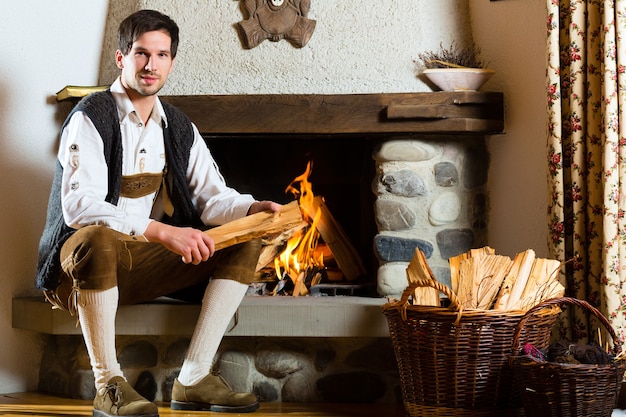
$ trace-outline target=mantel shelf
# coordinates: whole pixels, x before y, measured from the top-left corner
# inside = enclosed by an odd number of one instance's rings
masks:
[[[195,122],[202,134],[207,136],[291,134],[329,135],[334,134],[384,134],[407,133],[438,134],[498,134],[504,131],[504,117],[503,94],[499,92],[464,91],[460,92],[439,92],[325,95],[321,94],[270,94],[248,95],[183,95],[161,96],[162,100],[177,106]],[[57,101],[76,101],[90,92],[102,90],[107,87],[84,87],[68,86],[57,93]]]

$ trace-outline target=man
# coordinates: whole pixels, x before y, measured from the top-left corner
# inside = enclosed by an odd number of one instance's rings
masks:
[[[233,392],[224,381],[210,370],[220,342],[253,277],[260,250],[258,239],[215,252],[213,240],[200,230],[264,210],[278,211],[281,205],[268,201],[258,201],[227,186],[197,129],[182,112],[158,99],[157,94],[172,71],[178,44],[178,26],[169,17],[155,11],[142,10],[126,18],[119,26],[119,47],[114,58],[122,73],[109,90],[88,96],[73,109],[62,128],[57,168],[51,192],[46,225],[40,242],[37,285],[54,305],[78,315],[95,379],[94,416],[158,416],[157,406],[139,395],[125,380],[116,356],[114,322],[118,305],[143,302],[165,295],[179,294],[186,289],[201,288],[202,308],[181,372],[173,385],[171,408],[175,409],[238,412],[253,412],[259,406],[254,394]]]

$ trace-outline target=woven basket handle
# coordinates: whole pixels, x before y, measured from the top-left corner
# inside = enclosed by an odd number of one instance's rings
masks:
[[[540,310],[551,307],[556,306],[560,307],[567,304],[578,306],[592,313],[602,324],[606,328],[613,340],[613,352],[616,357],[621,351],[622,347],[617,335],[613,328],[604,315],[597,309],[585,301],[570,297],[560,297],[546,300],[536,305],[526,312],[517,325],[513,340],[513,356],[518,355],[520,350],[520,337],[525,323],[531,316]]]
[[[405,310],[409,304],[408,299],[413,293],[416,288],[421,287],[430,287],[435,289],[447,296],[450,301],[449,309],[453,311],[460,311],[461,307],[458,298],[454,292],[447,286],[433,279],[422,279],[415,281],[411,282],[407,288],[403,292],[401,298],[401,304],[405,306]]]

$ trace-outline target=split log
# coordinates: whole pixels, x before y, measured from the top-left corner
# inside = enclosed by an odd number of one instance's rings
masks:
[[[551,298],[564,296],[565,291],[565,287],[557,281],[561,264],[559,260],[538,258],[534,262],[527,281],[519,300],[514,303],[509,305],[509,309],[526,311],[542,301]]]
[[[537,291],[550,281],[558,281],[558,276],[561,264],[559,260],[538,258],[534,262],[527,282],[521,297],[521,299],[526,299],[530,297],[538,295]]]
[[[257,272],[269,266],[274,269],[274,262],[276,258],[284,249],[288,241],[305,227],[308,223],[299,224],[292,228],[284,231],[276,235],[272,235],[262,238],[262,247],[256,269]]]
[[[476,290],[477,303],[476,308],[481,309],[491,309],[493,305],[504,280],[511,268],[513,261],[507,256],[493,254],[482,257],[481,278]]]
[[[285,231],[300,227],[307,227],[308,223],[304,221],[297,200],[282,206],[281,210],[277,212],[268,211],[256,213],[204,231],[215,241],[215,250],[223,249],[236,244],[246,242],[255,239],[279,234]]]
[[[407,279],[410,284],[421,281],[426,281],[431,280],[436,281],[435,277],[426,260],[425,256],[422,251],[416,248],[415,253],[407,268]],[[414,289],[412,305],[440,306],[439,294],[437,289],[430,287],[418,287]]]
[[[465,308],[476,308],[477,302],[477,292],[481,274],[480,258],[478,257],[469,256],[460,263],[458,273],[458,287],[456,293],[460,304]]]
[[[452,291],[458,294],[459,287],[460,283],[460,272],[461,264],[466,260],[472,257],[476,257],[484,255],[495,255],[495,250],[489,246],[485,246],[485,247],[477,249],[471,249],[466,252],[453,257],[449,258],[449,263],[451,275],[451,287]]]
[[[565,292],[565,287],[559,282],[555,280],[550,280],[545,282],[540,286],[536,288],[537,293],[522,299],[518,301],[518,303],[512,306],[511,310],[516,310],[527,311],[536,305],[545,300],[552,298],[559,298],[564,296]]]
[[[341,226],[331,214],[323,199],[317,195],[314,199],[311,209],[312,213],[306,213],[309,217],[313,219],[318,211],[320,216],[317,222],[316,227],[325,243],[329,247],[338,266],[347,280],[352,281],[366,274],[366,270],[362,261],[358,253],[353,246]]]
[[[517,303],[520,299],[530,275],[531,270],[535,260],[535,253],[531,248],[526,251],[519,253],[514,257],[513,264],[509,273],[505,279],[495,304],[494,309],[499,310],[510,311]]]
[[[470,252],[465,252],[453,257],[449,258],[449,264],[451,276],[451,288],[454,293],[458,294],[460,277],[460,272],[461,264],[470,257]]]

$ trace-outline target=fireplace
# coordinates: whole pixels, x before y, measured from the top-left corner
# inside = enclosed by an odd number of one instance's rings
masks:
[[[378,265],[374,256],[371,243],[376,233],[373,209],[374,197],[369,179],[375,177],[371,155],[377,142],[376,138],[357,135],[299,135],[282,134],[277,135],[250,135],[206,136],[207,143],[228,183],[240,191],[253,194],[257,199],[268,199],[285,204],[293,200],[295,196],[284,191],[295,177],[303,173],[308,163],[312,162],[312,171],[309,177],[315,195],[323,197],[327,208],[345,233],[363,265],[366,273],[349,282],[344,279],[336,284],[327,282],[314,288],[314,292],[367,295],[376,295],[375,272]],[[272,284],[267,282],[267,288],[272,289]]]
[[[229,184],[260,199],[270,199],[284,204],[294,198],[283,191],[312,161],[313,171],[310,178],[316,195],[323,196],[329,209],[345,232],[365,266],[366,273],[354,282],[363,288],[363,295],[396,295],[404,286],[404,271],[416,246],[426,254],[437,278],[445,282],[450,278],[446,261],[449,257],[486,244],[488,199],[486,184],[489,161],[483,136],[503,132],[503,110],[502,93],[435,92],[426,93],[331,95],[259,95],[169,96],[162,98],[182,109],[197,124]],[[428,205],[424,214],[419,207]]]
[[[485,188],[488,159],[483,136],[503,131],[503,105],[500,93],[457,92],[442,93],[347,95],[169,96],[162,98],[182,108],[195,122],[211,148],[228,182],[242,191],[281,202],[290,201],[283,191],[311,159],[314,164],[311,180],[315,193],[324,196],[329,208],[363,258],[367,273],[361,282],[376,281],[376,295],[392,295],[405,287],[406,258],[417,246],[428,253],[438,279],[445,279],[448,251],[469,245],[479,245],[486,234],[487,193]],[[380,304],[386,301],[381,297],[251,297],[244,301],[219,350],[216,366],[236,390],[254,392],[261,401],[340,402],[400,402],[398,373]],[[135,388],[147,398],[170,401],[173,380],[178,374],[200,306],[152,303],[121,308],[118,317],[118,349],[123,370]],[[41,361],[39,391],[86,399],[93,399],[93,378],[80,332],[72,318],[39,300],[15,299],[13,309],[14,327],[51,333]],[[464,214],[451,223],[451,207]],[[458,204],[439,204],[458,198]],[[414,206],[430,208],[420,213]]]

